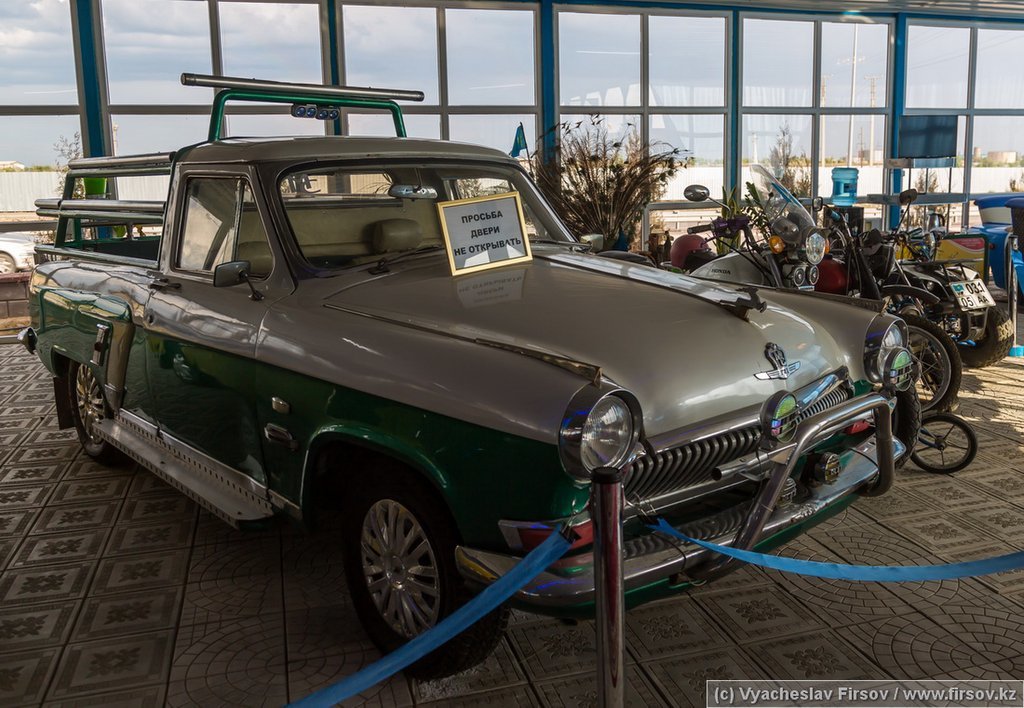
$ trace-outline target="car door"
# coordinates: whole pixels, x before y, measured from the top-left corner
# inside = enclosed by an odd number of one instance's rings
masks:
[[[150,332],[148,374],[162,434],[266,483],[253,391],[259,375],[254,355],[259,328],[270,303],[291,291],[285,268],[274,269],[276,260],[265,227],[265,211],[254,197],[254,174],[184,173],[177,184],[176,200],[178,217],[173,242],[162,258],[163,277],[153,284],[154,291],[146,310],[147,328]],[[248,260],[251,288],[244,282],[228,287],[215,287],[213,277],[216,266],[235,260]]]

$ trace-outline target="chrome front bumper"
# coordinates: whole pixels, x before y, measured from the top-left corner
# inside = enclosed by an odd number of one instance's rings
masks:
[[[891,483],[894,460],[906,452],[903,443],[891,437],[891,452],[885,438],[890,429],[888,422],[872,437],[842,454],[842,469],[834,483],[813,488],[809,497],[798,503],[777,505],[779,492],[801,456],[851,424],[891,410],[894,402],[879,394],[864,394],[807,419],[800,424],[794,441],[768,453],[771,466],[758,496],[750,501],[717,514],[680,524],[676,528],[685,535],[721,545],[750,548],[762,540],[803,522],[852,495],[873,488],[886,488]],[[623,559],[624,586],[627,593],[665,579],[680,583],[714,577],[732,568],[729,560],[695,544],[686,544],[651,532],[625,540]],[[587,604],[594,601],[594,559],[591,551],[562,558],[517,592],[514,598],[522,604],[556,608]],[[455,551],[460,574],[472,585],[488,585],[509,571],[520,559],[516,556],[460,546]],[[878,465],[879,447],[887,452]]]

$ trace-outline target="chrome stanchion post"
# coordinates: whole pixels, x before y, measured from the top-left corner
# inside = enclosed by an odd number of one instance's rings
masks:
[[[1018,285],[1014,260],[1014,254],[1018,249],[1018,235],[1014,233],[1008,233],[1005,244],[1004,260],[1005,264],[1005,281],[1007,292],[1008,313],[1013,333],[1013,343],[1009,353],[1010,357],[1024,357],[1024,347],[1018,346],[1017,337],[1017,309]]]
[[[601,468],[594,471],[590,503],[594,529],[595,586],[598,704],[601,708],[623,708],[625,694],[624,657],[624,604],[622,528],[623,497],[622,482],[622,471],[614,468]]]

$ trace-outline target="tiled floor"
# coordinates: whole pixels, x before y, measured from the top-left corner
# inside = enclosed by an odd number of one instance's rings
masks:
[[[100,466],[81,454],[72,432],[56,430],[50,385],[38,364],[17,346],[0,346],[0,699],[1,705],[150,706],[280,705],[345,676],[379,656],[358,625],[344,588],[336,543],[329,529],[306,537],[284,524],[254,535],[230,529],[145,472]],[[631,705],[704,705],[701,690],[707,678],[1024,677],[1024,571],[968,580],[889,585],[817,580],[748,568],[689,595],[628,613],[628,685]],[[864,501],[781,551],[796,557],[868,564],[937,563],[985,557],[1024,548],[1024,363],[1008,361],[994,368],[965,374],[961,413],[975,423],[983,448],[973,467],[950,478],[907,469],[890,495]],[[370,705],[593,705],[595,648],[592,623],[569,625],[519,613],[497,651],[479,668],[446,680],[422,684],[398,676],[352,703]]]

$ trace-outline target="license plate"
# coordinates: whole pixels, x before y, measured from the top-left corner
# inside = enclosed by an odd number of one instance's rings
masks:
[[[995,302],[984,283],[979,279],[974,280],[952,283],[951,286],[961,307],[968,310],[995,306]]]

